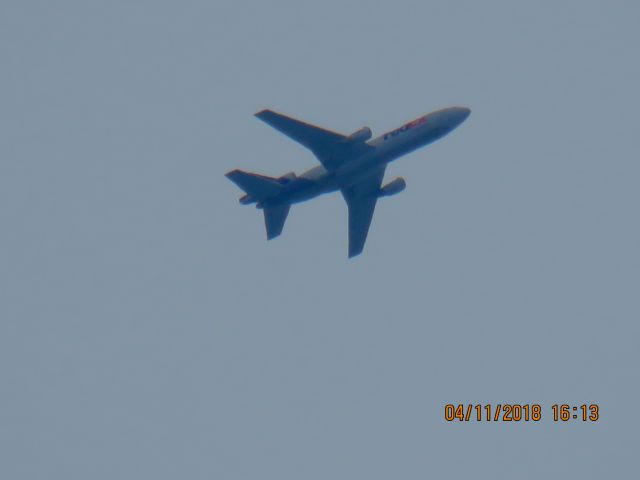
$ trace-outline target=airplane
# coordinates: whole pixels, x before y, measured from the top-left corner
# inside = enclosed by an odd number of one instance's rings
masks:
[[[359,255],[363,250],[378,198],[394,195],[404,190],[407,185],[401,176],[381,187],[386,167],[389,162],[445,136],[465,121],[470,114],[470,109],[465,107],[449,107],[422,116],[371,140],[372,130],[365,126],[348,136],[309,124],[268,109],[259,111],[255,116],[308,149],[316,156],[321,164],[297,176],[291,172],[276,178],[235,169],[226,173],[227,177],[246,193],[239,200],[241,204],[254,204],[264,212],[267,241],[281,235],[291,205],[311,199],[320,195],[340,190],[348,206],[349,258]]]

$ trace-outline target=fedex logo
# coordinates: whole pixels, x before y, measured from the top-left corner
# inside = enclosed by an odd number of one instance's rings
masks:
[[[386,140],[391,137],[395,137],[399,134],[424,123],[427,121],[427,116],[423,116],[404,125],[396,129],[384,134],[383,139]]]

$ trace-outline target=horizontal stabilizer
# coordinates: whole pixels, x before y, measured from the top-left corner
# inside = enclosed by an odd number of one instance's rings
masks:
[[[269,240],[278,236],[281,234],[288,214],[290,209],[290,205],[287,204],[264,208],[264,215],[267,238]]]
[[[226,176],[248,194],[257,201],[261,201],[277,194],[284,186],[274,178],[253,173],[246,172],[239,170],[234,170],[227,173]]]

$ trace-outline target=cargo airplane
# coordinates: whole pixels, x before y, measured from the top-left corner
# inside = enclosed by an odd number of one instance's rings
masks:
[[[319,161],[319,165],[297,176],[294,172],[275,178],[235,169],[225,175],[246,193],[239,201],[243,204],[254,204],[264,212],[265,227],[268,240],[280,235],[292,204],[302,202],[323,194],[340,190],[348,206],[349,239],[348,256],[352,257],[362,253],[378,198],[397,194],[406,188],[405,180],[399,177],[381,187],[388,163],[416,149],[426,145],[446,135],[460,125],[470,115],[470,109],[463,107],[450,107],[427,114],[371,140],[372,134],[370,128],[364,127],[348,136],[311,125],[270,110],[263,110],[255,114],[258,118],[312,151]]]

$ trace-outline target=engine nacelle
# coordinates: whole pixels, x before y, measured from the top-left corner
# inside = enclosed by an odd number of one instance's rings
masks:
[[[239,202],[244,205],[246,205],[257,202],[256,201],[256,200],[248,194],[246,194],[239,199]]]
[[[389,196],[394,195],[403,191],[406,187],[406,182],[402,177],[398,177],[383,187],[379,190],[378,197]]]
[[[357,131],[348,136],[348,140],[355,142],[365,142],[372,137],[372,132],[370,128],[365,126]]]
[[[286,174],[281,176],[277,179],[279,183],[283,184],[287,184],[297,178],[295,173],[294,172],[290,172]]]

